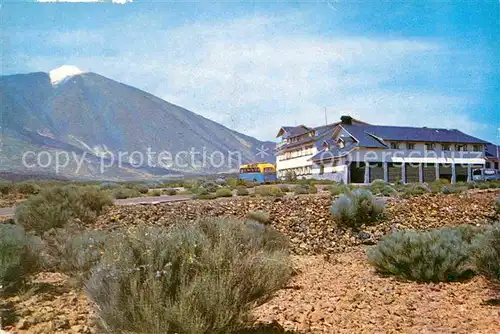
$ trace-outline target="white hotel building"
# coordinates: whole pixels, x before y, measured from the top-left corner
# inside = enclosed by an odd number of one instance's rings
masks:
[[[421,127],[405,127],[372,125],[343,115],[340,122],[320,127],[312,128],[302,125],[293,127],[283,126],[276,136],[282,139],[277,146],[277,168],[278,178],[284,179],[291,172],[298,178],[330,179],[347,183],[369,183],[376,179],[380,179],[390,182],[427,182],[442,178],[448,179],[452,182],[472,180],[472,168],[480,167],[484,168],[487,161],[485,154],[488,142],[471,136],[454,129],[444,129]]]

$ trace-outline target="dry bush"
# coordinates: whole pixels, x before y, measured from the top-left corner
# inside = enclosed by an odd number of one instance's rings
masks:
[[[26,195],[33,195],[37,194],[41,191],[41,187],[32,181],[24,181],[16,185],[16,191],[20,193]]]
[[[441,189],[441,184],[434,183],[430,183],[429,185],[425,184],[417,183],[415,184],[411,184],[403,187],[402,190],[402,197],[404,198],[408,198],[416,196],[422,196],[420,195],[428,194],[434,192],[439,192]],[[437,186],[432,186],[433,184]]]
[[[344,193],[349,193],[351,190],[348,186],[339,184],[334,184],[326,187],[325,189],[329,191],[332,196],[337,196]]]
[[[141,194],[147,194],[149,191],[149,189],[147,185],[141,184],[136,184],[130,189],[134,189],[136,190]]]
[[[141,194],[138,190],[134,189],[124,188],[125,187],[121,187],[114,189],[112,194],[114,199],[123,199],[139,197],[141,196]]]
[[[484,275],[489,279],[496,282],[500,282],[500,223],[497,223],[473,240],[472,247],[473,256],[472,256],[476,271]]]
[[[496,197],[498,198],[495,198],[494,204],[494,208],[497,215],[500,215],[500,197]]]
[[[221,189],[217,189],[215,194],[217,198],[218,197],[232,197],[233,195],[231,189],[225,188],[219,188]]]
[[[105,244],[109,237],[109,233],[105,231],[81,231],[78,226],[73,225],[62,229],[57,229],[44,233],[43,240],[42,256],[44,269],[64,273],[72,278],[73,283],[80,285],[86,281],[90,275],[90,271],[100,260]]]
[[[472,230],[464,229],[443,228],[435,230],[420,232],[409,230],[399,231],[385,237],[375,246],[368,250],[368,262],[381,273],[394,275],[420,282],[440,282],[453,281],[464,277],[468,270],[467,265],[470,258],[470,244],[466,239],[472,236],[466,237],[462,233],[468,233]]]
[[[376,199],[370,191],[363,189],[354,189],[352,192],[341,194],[339,198],[334,201],[331,208],[331,212],[339,224],[345,226],[353,228],[359,228],[361,225],[370,223],[376,221],[384,211],[386,205],[381,201]]]
[[[456,194],[461,193],[468,190],[467,186],[457,185],[446,185],[441,188],[441,192],[444,194]]]
[[[2,195],[6,195],[14,192],[15,191],[15,187],[13,183],[9,181],[5,181],[1,180],[0,183],[0,194]]]
[[[92,187],[84,187],[67,186],[43,189],[40,194],[31,197],[16,208],[14,219],[16,223],[22,226],[28,231],[33,231],[39,235],[54,228],[63,228],[70,220],[77,219],[85,224],[90,223],[103,211],[105,207],[112,204],[111,198],[106,194]]]
[[[294,194],[299,195],[303,194],[307,194],[309,193],[309,189],[308,185],[298,185],[294,187]]]
[[[170,196],[177,195],[177,190],[172,188],[164,190],[165,193]]]
[[[273,185],[263,185],[255,187],[255,194],[261,196],[269,196],[280,197],[284,195],[284,194],[280,187]]]
[[[0,295],[3,293],[8,293],[16,290],[22,286],[26,279],[27,275],[34,273],[39,269],[39,259],[40,239],[36,237],[28,235],[21,226],[9,224],[0,224]]]
[[[271,221],[271,217],[269,213],[261,211],[252,211],[247,214],[247,218],[249,219],[265,225],[269,225]]]
[[[260,224],[230,220],[211,220],[205,219],[192,224],[175,224],[170,230],[148,227],[137,227],[120,232],[106,244],[101,264],[93,269],[93,274],[85,288],[87,295],[95,304],[95,311],[104,330],[116,333],[231,333],[248,324],[250,310],[269,299],[272,293],[281,288],[288,280],[291,274],[291,266],[284,237],[275,231]]]
[[[245,188],[237,188],[237,196],[247,196],[249,195],[249,191]]]

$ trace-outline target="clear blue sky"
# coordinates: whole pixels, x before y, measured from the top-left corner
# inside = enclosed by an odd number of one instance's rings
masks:
[[[496,141],[500,120],[500,1],[347,1],[343,0],[295,2],[277,1],[191,3],[136,1],[124,4],[102,3],[48,3],[1,1],[1,75],[50,70],[65,64],[77,66],[83,71],[91,71],[144,90],[240,131],[264,139],[272,139],[280,126],[297,124],[320,125],[325,122],[325,109],[330,123],[347,113],[375,124],[411,125],[455,128],[490,141]]]

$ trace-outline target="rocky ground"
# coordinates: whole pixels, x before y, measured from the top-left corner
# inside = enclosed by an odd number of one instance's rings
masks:
[[[277,327],[304,333],[500,333],[500,308],[496,299],[500,294],[481,277],[457,283],[437,284],[421,284],[399,281],[393,278],[377,275],[366,261],[365,249],[383,235],[394,229],[408,228],[423,229],[447,225],[488,223],[494,220],[492,202],[500,191],[475,191],[471,193],[456,195],[428,195],[405,200],[389,198],[385,220],[379,226],[368,226],[356,232],[339,228],[328,214],[332,199],[327,194],[294,196],[279,199],[261,198],[220,199],[213,201],[194,201],[142,206],[114,206],[92,228],[111,229],[125,225],[143,223],[163,225],[176,220],[193,220],[201,216],[230,216],[245,217],[249,211],[262,210],[272,214],[272,225],[289,236],[291,240],[295,267],[298,273],[286,288],[278,292],[272,300],[256,309],[254,314],[259,323],[274,323]],[[89,303],[80,291],[72,287],[64,275],[53,273],[42,273],[36,277],[29,289],[16,296],[0,300],[0,311],[4,316],[2,323],[5,330],[14,333],[97,333]]]
[[[500,309],[493,299],[499,297],[483,278],[477,277],[469,281],[455,283],[425,284],[399,281],[396,279],[377,275],[367,263],[363,247],[359,247],[351,251],[334,255],[327,261],[321,256],[299,256],[294,259],[299,273],[292,281],[288,288],[280,291],[272,300],[255,310],[255,314],[262,322],[278,321],[284,328],[305,333],[482,333],[500,333]]]
[[[13,193],[15,194],[0,195],[0,208],[4,208],[11,207],[22,202],[26,199],[26,196],[18,193]]]
[[[361,244],[373,244],[383,235],[395,229],[426,229],[448,225],[469,224],[481,224],[492,221],[494,217],[493,199],[500,194],[500,190],[475,190],[475,191],[458,195],[432,194],[406,199],[387,198],[386,216],[382,223],[372,226],[365,226],[359,231],[353,231],[339,227],[329,214],[332,201],[330,194],[324,193],[313,195],[287,196],[282,198],[260,197],[226,198],[207,201],[199,200],[155,205],[129,206],[114,206],[107,213],[100,217],[96,225],[99,228],[114,228],[126,225],[144,224],[167,225],[177,221],[186,220],[191,221],[201,217],[210,216],[214,217],[231,216],[243,218],[251,211],[265,211],[271,215],[274,227],[290,237],[293,253],[301,255],[309,255],[339,252]]]

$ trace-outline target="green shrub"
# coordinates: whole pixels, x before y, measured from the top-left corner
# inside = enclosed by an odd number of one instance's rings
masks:
[[[112,194],[113,198],[118,199],[123,199],[139,197],[141,196],[141,193],[135,189],[132,189],[120,187],[120,188],[115,189]]]
[[[255,189],[255,194],[259,195],[260,196],[274,196],[279,197],[284,195],[280,187],[273,185],[260,185],[262,186],[257,186]]]
[[[247,196],[249,195],[249,191],[245,188],[237,188],[237,196]]]
[[[217,198],[218,197],[232,197],[233,195],[232,190],[227,188],[220,188],[218,189],[217,189],[215,194]]]
[[[161,190],[154,190],[151,192],[151,196],[152,196],[156,197],[161,196],[162,193]]]
[[[353,228],[358,228],[363,224],[367,224],[376,220],[383,212],[385,208],[385,204],[375,198],[372,193],[364,189],[356,189],[349,193],[341,194],[339,198],[334,201],[331,210],[338,223]]]
[[[404,188],[402,196],[405,198],[409,198],[411,197],[418,196],[426,194],[433,192],[427,184],[423,184],[417,183],[416,184],[412,184],[407,186]]]
[[[437,193],[441,192],[443,187],[446,186],[450,185],[450,181],[447,179],[441,178],[441,179],[426,183],[426,185],[429,190],[429,192],[436,193]]]
[[[247,218],[249,219],[265,225],[267,225],[271,223],[271,217],[269,213],[261,211],[252,211],[247,214]]]
[[[188,195],[193,194],[193,192],[189,190],[183,190],[176,193],[179,195]]]
[[[80,284],[84,283],[89,277],[91,268],[99,262],[103,251],[104,246],[108,238],[108,233],[104,231],[81,231],[76,227],[71,227],[67,228],[53,230],[44,234],[43,242],[44,246],[43,256],[45,269],[60,272],[69,275],[75,283]]]
[[[12,193],[15,191],[15,187],[13,183],[8,181],[0,181],[0,194],[5,195]]]
[[[16,225],[0,223],[0,295],[5,292],[7,293],[15,290],[22,286],[28,275],[34,273],[38,270],[40,261],[38,256],[40,247],[40,239],[27,235],[22,227]]]
[[[318,192],[318,190],[316,186],[312,185],[311,184],[308,188],[308,193],[313,194],[319,193]]]
[[[488,183],[489,189],[495,189],[499,187],[499,183],[494,181],[489,181]]]
[[[102,327],[111,332],[154,333],[232,333],[244,327],[250,310],[268,300],[272,293],[283,287],[290,278],[291,268],[284,237],[275,231],[258,223],[229,220],[211,220],[205,219],[192,224],[174,224],[171,230],[137,227],[119,233],[106,244],[101,262],[93,271],[92,276],[85,287],[86,294],[95,304],[95,311]]]
[[[41,190],[40,186],[31,181],[23,181],[16,186],[18,192],[25,195],[33,195],[38,194]]]
[[[494,201],[494,208],[497,215],[500,215],[500,197],[496,197]]]
[[[172,188],[170,188],[163,191],[168,195],[171,196],[177,195],[177,190]]]
[[[104,182],[100,184],[99,187],[102,190],[109,190],[114,189],[120,187],[120,185],[116,183],[110,182]]]
[[[388,183],[383,180],[379,179],[373,181],[372,182],[368,188],[373,194],[381,194],[384,188],[389,185]]]
[[[215,193],[219,187],[218,186],[218,185],[213,182],[205,182],[200,188],[209,193]]]
[[[385,185],[382,189],[380,193],[380,195],[388,197],[392,197],[397,195],[398,194],[396,189],[390,185]]]
[[[373,194],[381,196],[391,197],[397,195],[397,190],[388,183],[383,180],[378,179],[373,181],[368,188]]]
[[[215,199],[217,198],[216,194],[212,193],[201,193],[195,196],[194,195],[194,199],[209,200]]]
[[[480,182],[478,182],[477,185],[478,185],[478,189],[483,189],[481,190],[488,189],[489,189],[489,183],[484,181]]]
[[[327,187],[327,189],[330,193],[333,196],[337,196],[343,193],[348,193],[352,190],[347,186],[338,184],[336,185],[332,185]]]
[[[473,181],[467,183],[467,188],[470,189],[474,189],[478,188],[478,186],[477,182]]]
[[[16,207],[14,218],[15,222],[23,227],[28,231],[33,231],[39,235],[53,228],[63,228],[71,219],[77,219],[86,224],[92,223],[97,216],[102,213],[105,207],[112,204],[111,198],[106,194],[92,187],[82,187],[66,186],[64,187],[56,187],[43,189],[40,194],[30,197],[23,203]]]
[[[320,180],[314,179],[310,179],[312,185],[329,185],[338,184],[338,182],[332,180],[324,179],[318,179]]]
[[[441,188],[441,192],[444,194],[454,194],[461,193],[467,190],[467,188],[463,186],[455,185],[446,185]]]
[[[276,186],[270,186],[270,192],[271,196],[277,197],[281,197],[285,195],[284,194],[280,187]]]
[[[420,232],[409,230],[399,231],[385,237],[375,246],[368,250],[368,262],[381,273],[396,275],[411,280],[422,282],[443,282],[457,280],[465,275],[470,254],[470,245],[459,230],[450,228]]]
[[[285,185],[280,185],[279,187],[283,193],[287,193],[293,191],[290,189],[291,188]]]
[[[489,279],[496,282],[500,281],[500,223],[497,223],[481,234],[474,239],[472,245],[472,258],[476,271],[485,276]]]
[[[298,185],[294,187],[294,192],[296,195],[307,194],[309,193],[309,190],[307,186],[305,185]]]
[[[88,187],[71,188],[67,189],[72,196],[72,202],[74,205],[75,218],[79,219],[86,223],[91,223],[96,217],[102,213],[107,206],[111,206],[113,203],[112,199],[107,193],[99,191],[99,190],[93,187],[87,186]]]
[[[134,189],[140,193],[141,194],[148,194],[149,190],[148,186],[143,184],[135,184],[132,189]]]

